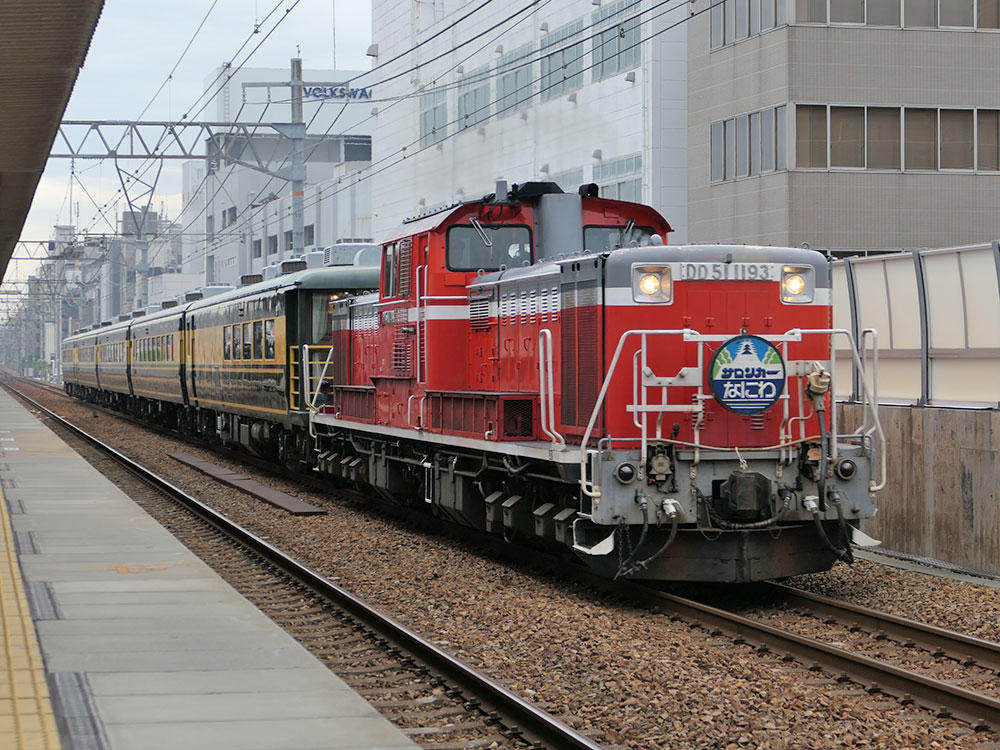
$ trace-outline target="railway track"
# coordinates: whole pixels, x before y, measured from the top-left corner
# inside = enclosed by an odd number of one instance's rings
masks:
[[[487,748],[547,748],[573,750],[598,750],[601,746],[427,640],[415,632],[211,508],[8,384],[13,393],[47,416],[50,422],[96,449],[161,494],[174,506],[156,515],[194,551],[259,606],[414,739],[428,749]],[[241,547],[235,556],[225,545]]]
[[[883,693],[907,704],[918,704],[940,717],[956,717],[978,730],[1000,730],[1000,700],[962,687],[957,679],[948,680],[898,666],[890,659],[875,658],[861,651],[802,634],[801,619],[818,617],[826,624],[839,623],[845,632],[865,632],[868,644],[891,642],[906,651],[920,650],[935,658],[950,660],[960,667],[988,669],[994,677],[1000,665],[1000,645],[994,643],[775,584],[758,587],[770,600],[781,602],[784,610],[795,609],[800,619],[791,623],[773,615],[744,617],[727,604],[720,607],[624,581],[609,582],[583,568],[528,549],[516,548],[488,536],[473,533],[476,546],[508,559],[531,563],[562,578],[583,583],[612,597],[654,610],[715,635],[726,635],[738,644],[746,644],[832,675],[837,680],[858,683],[871,693]],[[429,529],[421,514],[408,512],[395,506],[385,506],[393,512]],[[465,536],[467,531],[455,528],[451,536]]]

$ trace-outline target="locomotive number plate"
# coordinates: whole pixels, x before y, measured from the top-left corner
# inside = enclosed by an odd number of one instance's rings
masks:
[[[781,274],[781,264],[763,263],[708,263],[696,262],[694,263],[678,263],[676,279],[681,281],[692,280],[735,281],[779,281]]]

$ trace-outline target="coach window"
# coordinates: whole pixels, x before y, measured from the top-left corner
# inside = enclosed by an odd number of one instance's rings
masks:
[[[224,326],[223,331],[223,358],[229,361],[232,357],[232,326]]]
[[[269,319],[264,322],[264,358],[270,360],[275,358],[275,319]]]
[[[232,326],[232,356],[234,360],[241,359],[242,348],[241,343],[241,328],[238,324]]]
[[[495,271],[500,269],[531,265],[532,258],[531,232],[527,226],[452,226],[448,231],[446,257],[447,269],[455,271]]]
[[[258,360],[263,359],[263,321],[255,321],[253,324],[253,358]]]
[[[248,360],[252,358],[252,338],[251,323],[247,322],[242,324],[243,354],[243,359]]]

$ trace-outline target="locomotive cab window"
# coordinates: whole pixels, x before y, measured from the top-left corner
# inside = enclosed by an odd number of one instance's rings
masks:
[[[482,225],[474,226],[458,225],[449,228],[447,235],[446,254],[446,264],[448,269],[454,271],[497,271],[502,267],[509,268],[525,266],[532,264],[532,241],[530,229],[526,226],[494,226]]]
[[[383,252],[382,285],[382,294],[383,298],[395,297],[398,292],[398,277],[399,273],[398,252],[398,248],[396,243],[392,243],[385,246]]]
[[[601,252],[626,247],[648,246],[654,232],[652,227],[637,226],[631,223],[625,226],[589,226],[584,229],[584,245],[586,250],[592,252]]]

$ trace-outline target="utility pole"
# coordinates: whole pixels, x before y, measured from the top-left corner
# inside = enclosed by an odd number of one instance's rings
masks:
[[[303,156],[305,129],[303,117],[303,95],[302,62],[301,58],[292,58],[291,63],[291,110],[292,120],[290,137],[292,141],[292,214],[293,226],[292,249],[293,255],[302,255],[304,251],[304,193],[306,173]]]

